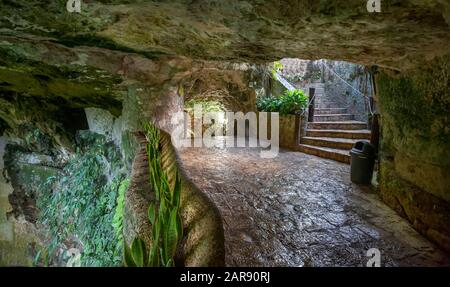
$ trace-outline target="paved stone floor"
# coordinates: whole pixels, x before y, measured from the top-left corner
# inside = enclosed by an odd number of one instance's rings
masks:
[[[378,248],[381,253],[381,266],[421,266],[450,265],[449,257],[420,235],[402,218],[380,201],[378,195],[369,189],[352,184],[349,178],[349,165],[301,153],[282,151],[275,159],[262,159],[258,150],[249,148],[215,149],[186,148],[180,151],[180,157],[189,177],[214,201],[223,216],[226,242],[226,262],[228,266],[365,266],[368,259],[366,253],[369,248]]]

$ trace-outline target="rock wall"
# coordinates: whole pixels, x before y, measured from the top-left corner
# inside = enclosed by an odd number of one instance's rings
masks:
[[[388,204],[401,214],[410,220],[416,229],[437,243],[446,250],[450,250],[450,132],[449,128],[450,124],[450,61],[449,57],[442,57],[423,64],[420,68],[400,74],[382,72],[377,74],[376,81],[378,89],[377,100],[380,106],[382,131],[380,163],[380,187],[381,195]]]
[[[143,1],[139,0],[83,1],[82,13],[68,14],[65,7],[66,1],[42,1],[16,0],[0,2],[1,35],[24,38],[33,38],[40,42],[50,38],[66,45],[93,46],[138,53],[153,58],[163,55],[177,55],[212,60],[231,60],[249,62],[268,62],[285,57],[339,59],[366,64],[376,63],[382,66],[399,67],[411,66],[421,58],[447,54],[450,37],[448,30],[450,4],[446,1],[392,0],[382,4],[382,13],[375,15],[367,12],[366,1],[357,0],[337,1],[289,0],[285,1],[268,0],[264,1],[256,0],[239,1],[235,0],[209,0],[187,1],[181,0]],[[87,61],[80,57],[77,62]]]
[[[184,87],[184,96],[185,102],[193,101],[216,101],[222,104],[225,111],[243,112],[256,111],[256,93],[254,85],[257,86],[259,83],[254,84],[255,81],[261,81],[261,73],[265,72],[256,65],[243,64],[223,63],[211,68],[199,70],[191,75]]]
[[[10,184],[6,180],[3,175],[4,162],[3,158],[5,150],[6,141],[4,137],[0,137],[0,242],[12,242],[14,237],[13,232],[13,227],[12,223],[7,220],[7,212],[10,211],[11,207],[8,200],[8,195],[12,192],[12,188]],[[5,256],[3,248],[0,250],[2,258]],[[2,259],[1,258],[0,263],[4,263]]]
[[[4,162],[3,158],[5,153],[5,147],[7,143],[7,138],[2,136],[0,138],[0,266],[32,266],[32,255],[30,251],[33,247],[33,242],[36,242],[35,234],[35,230],[32,224],[30,224],[23,218],[15,218],[8,215],[13,210],[8,198],[13,192],[13,188],[8,180],[4,176]]]

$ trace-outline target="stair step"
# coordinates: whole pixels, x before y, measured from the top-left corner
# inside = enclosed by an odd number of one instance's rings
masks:
[[[314,146],[326,147],[339,149],[350,150],[353,146],[359,140],[355,139],[334,138],[322,137],[310,137],[306,136],[308,137],[302,137],[301,139],[301,143],[304,144]],[[368,140],[363,140],[366,141]]]
[[[328,114],[326,115],[314,115],[314,120],[319,122],[338,121],[347,121],[355,119],[353,114]]]
[[[335,149],[331,148],[319,147],[303,144],[299,144],[299,151],[309,154],[317,156],[334,160],[339,161],[345,163],[350,163],[350,158],[349,151],[345,150]]]
[[[314,113],[316,114],[314,115],[318,115],[335,114],[345,114],[347,113],[347,109],[345,108],[324,108],[322,109],[315,109]]]
[[[306,129],[306,136],[311,137],[320,137],[337,138],[358,139],[370,139],[371,134],[370,130],[330,130],[322,129],[324,130],[316,129]]]
[[[318,104],[332,104],[339,105],[339,103],[331,100],[326,99],[316,95],[315,99],[315,103]]]
[[[357,121],[337,121],[335,122],[312,122],[308,123],[308,129],[312,129],[331,130],[329,129],[336,130],[356,130],[367,129],[367,124],[363,122]]]
[[[315,102],[315,109],[322,109],[335,108],[339,108],[339,105],[337,103],[325,102]]]
[[[322,93],[323,94],[325,89],[323,88],[325,87],[315,87],[311,86],[310,88],[314,88],[315,90],[315,94],[320,93]]]

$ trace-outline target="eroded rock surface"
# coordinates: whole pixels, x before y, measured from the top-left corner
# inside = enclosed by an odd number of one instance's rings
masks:
[[[93,46],[138,53],[154,58],[163,55],[182,55],[194,58],[213,60],[271,61],[285,57],[342,59],[367,64],[378,64],[383,66],[406,67],[424,55],[428,58],[448,53],[450,12],[448,0],[435,1],[399,0],[382,3],[382,13],[369,13],[364,0],[332,1],[291,0],[287,1],[232,0],[171,1],[83,1],[82,13],[67,13],[65,0],[55,1],[3,1],[1,8],[1,35],[15,35],[19,37],[45,37],[66,45]]]
[[[409,223],[381,202],[377,194],[350,182],[349,169],[348,165],[296,152],[283,151],[274,159],[261,159],[257,149],[210,149],[186,148],[179,153],[188,175],[199,188],[206,192],[219,208],[224,221],[226,256],[227,266],[365,266],[368,259],[366,252],[371,248],[378,248],[381,252],[381,266],[429,266],[450,265],[450,259],[444,253],[414,230]]]

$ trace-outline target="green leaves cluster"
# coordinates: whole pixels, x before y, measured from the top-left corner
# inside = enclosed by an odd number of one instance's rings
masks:
[[[270,70],[272,77],[272,78],[276,79],[276,75],[274,75],[278,72],[282,71],[284,67],[282,63],[279,61],[275,61],[273,64],[273,66],[271,70]]]
[[[74,247],[81,250],[81,266],[119,266],[121,262],[122,245],[118,233],[114,229],[112,222],[115,214],[119,212],[116,208],[117,204],[117,194],[125,177],[120,152],[113,143],[108,143],[104,137],[89,132],[78,135],[78,149],[76,154],[69,160],[60,176],[51,177],[39,190],[37,198],[37,206],[41,210],[39,222],[48,228],[51,241],[47,251],[54,265],[66,261],[65,254],[58,252],[59,249],[66,250]]]
[[[257,97],[257,107],[259,111],[270,112],[278,112],[283,115],[292,114],[299,114],[302,110],[307,108],[308,104],[308,97],[303,91],[296,89],[298,90],[287,91],[280,97],[271,96],[267,97]]]
[[[118,240],[118,245],[123,246],[123,220],[124,216],[125,200],[125,193],[129,185],[129,179],[124,179],[126,180],[122,181],[120,185],[118,190],[118,194],[116,202],[116,207],[113,219],[112,225],[114,228],[115,233],[116,237]]]
[[[170,186],[167,174],[162,167],[160,141],[160,131],[150,123],[145,123],[144,128],[148,142],[146,149],[148,157],[151,187],[155,193],[156,201],[151,203],[148,209],[148,217],[152,227],[152,244],[149,251],[146,250],[144,242],[139,238],[135,238],[132,243],[131,248],[125,245],[124,254],[124,262],[126,266],[135,267],[141,267],[148,266],[157,267],[161,266],[166,267],[171,267],[175,265],[174,259],[176,254],[177,248],[183,236],[183,226],[179,211],[181,196],[181,178],[176,174],[173,188]]]

